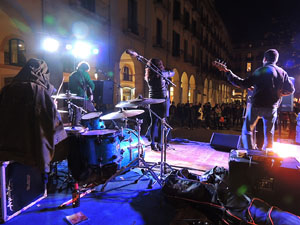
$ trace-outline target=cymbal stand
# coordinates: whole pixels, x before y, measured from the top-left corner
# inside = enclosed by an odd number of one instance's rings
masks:
[[[68,115],[69,121],[72,125],[73,127],[73,121],[75,114],[74,116],[74,111],[71,106],[72,106],[79,109],[81,113],[83,113],[81,112],[87,113],[87,111],[83,109],[83,108],[76,105],[77,104],[72,103],[70,98],[67,99]]]
[[[141,119],[136,118],[137,127],[138,133],[138,142],[137,146],[138,148],[138,157],[136,158],[125,167],[122,168],[109,178],[103,185],[101,189],[102,193],[103,192],[107,184],[116,177],[118,176],[128,169],[132,167],[136,167],[135,164],[136,162],[138,166],[139,167],[141,167],[147,170],[141,175],[144,176],[148,171],[156,181],[162,186],[162,182],[161,180],[156,174],[153,170],[153,168],[158,164],[156,163],[151,166],[144,160],[144,152],[142,144],[140,140],[141,134],[140,136],[141,130],[141,125],[143,122],[143,120]],[[134,182],[136,183],[142,178],[140,177]]]

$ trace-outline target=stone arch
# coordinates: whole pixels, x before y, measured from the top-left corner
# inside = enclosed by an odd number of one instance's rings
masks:
[[[188,86],[189,82],[188,81],[188,77],[186,72],[183,72],[181,79],[181,103],[187,103],[188,101]]]
[[[124,51],[120,58],[119,68],[120,84],[120,100],[123,101],[129,100],[135,98],[135,86],[136,88],[135,81],[135,73],[136,73],[135,69],[135,65],[133,60],[132,57],[125,52]]]
[[[194,103],[195,99],[195,94],[196,84],[194,75],[191,75],[190,79],[189,80],[189,87],[188,96],[188,100],[190,103]]]
[[[209,80],[208,93],[208,101],[213,105],[214,105],[213,102],[213,85],[212,80]]]
[[[174,74],[175,73],[173,77],[171,78],[172,82],[176,85],[175,87],[171,86],[170,89],[170,99],[171,103],[173,100],[176,106],[179,102],[180,104],[180,82],[178,70],[175,67],[173,70]]]
[[[203,96],[203,103],[209,102],[208,101],[208,80],[207,77],[204,81]]]

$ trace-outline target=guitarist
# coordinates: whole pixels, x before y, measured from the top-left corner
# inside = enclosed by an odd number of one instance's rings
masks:
[[[245,149],[254,149],[255,147],[253,140],[253,131],[259,119],[262,118],[263,122],[264,142],[262,149],[265,150],[273,147],[275,124],[277,117],[277,110],[281,102],[282,96],[286,96],[292,94],[295,90],[294,86],[285,70],[276,65],[279,57],[279,52],[275,49],[269,49],[264,53],[263,62],[263,66],[256,69],[252,75],[244,79],[241,78],[236,75],[222,63],[216,62],[212,63],[221,71],[226,72],[227,79],[234,85],[241,88],[253,88],[253,94],[251,98],[250,106],[245,118],[242,130],[242,140]]]
[[[95,89],[95,85],[91,79],[89,74],[87,73],[90,69],[90,67],[88,63],[84,61],[83,61],[78,64],[76,71],[75,71],[70,75],[69,84],[69,89],[70,91],[78,96],[83,98],[83,100],[74,100],[74,102],[77,106],[81,107],[88,112],[92,112],[96,110],[93,104],[93,90]],[[73,116],[72,125],[76,125],[75,126],[79,125],[81,118],[81,113],[79,108],[75,108],[75,115]]]

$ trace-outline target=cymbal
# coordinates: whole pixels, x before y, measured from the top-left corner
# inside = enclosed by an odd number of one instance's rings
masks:
[[[120,108],[136,108],[139,106],[134,104],[133,104],[127,101],[122,101],[118,103],[115,107]]]
[[[99,118],[102,120],[109,120],[120,119],[136,116],[143,113],[145,111],[143,110],[123,110],[125,111],[114,112],[107,114]]]
[[[50,96],[55,99],[75,99],[82,100],[85,98],[78,96],[75,95],[77,94],[68,93],[70,94],[64,94],[54,95]]]
[[[139,106],[153,104],[157,104],[162,103],[166,101],[165,99],[158,99],[148,98],[145,98],[141,99],[136,99],[125,101],[123,101],[117,104],[115,107],[120,108],[135,108]]]
[[[56,110],[60,113],[68,113],[68,111],[64,110]]]

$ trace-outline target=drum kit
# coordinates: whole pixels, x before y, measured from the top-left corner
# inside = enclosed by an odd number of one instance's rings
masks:
[[[145,110],[135,108],[142,107],[146,108],[152,113],[160,119],[164,127],[163,132],[167,128],[172,129],[167,123],[150,109],[150,104],[157,104],[162,103],[166,100],[163,99],[137,98],[132,100],[119,102],[115,107],[120,110],[103,115],[102,112],[91,112],[89,113],[82,109],[83,115],[81,119],[81,126],[66,126],[65,129],[69,137],[75,142],[70,149],[72,155],[72,151],[77,151],[75,154],[80,157],[80,161],[89,167],[100,168],[114,164],[117,168],[106,181],[102,187],[102,191],[103,191],[108,182],[129,168],[135,166],[143,167],[146,171],[150,173],[157,182],[162,185],[163,166],[165,166],[165,150],[161,152],[161,162],[150,167],[144,159],[145,154],[144,150],[145,144],[141,136],[141,126],[144,120],[136,118],[136,130],[127,128],[127,122],[130,117],[135,117],[145,112]],[[57,111],[61,113],[72,113],[72,107],[80,107],[71,102],[74,99],[79,100],[83,100],[83,98],[69,92],[65,93],[66,94],[55,95],[51,98],[66,100],[68,105],[68,111],[62,110]],[[106,129],[104,121],[112,121],[114,124],[114,120],[120,120],[125,121],[125,125],[120,128]],[[75,179],[79,179],[78,163],[70,162],[70,165],[74,165],[73,168],[69,166],[71,172]],[[155,166],[160,164],[161,170],[160,179],[152,169]]]

